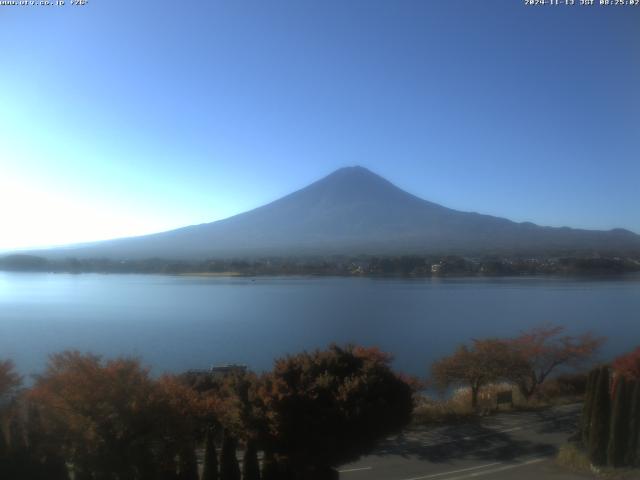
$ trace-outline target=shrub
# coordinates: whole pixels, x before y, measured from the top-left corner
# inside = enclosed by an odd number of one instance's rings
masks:
[[[262,394],[268,417],[268,442],[276,454],[286,457],[290,467],[300,478],[352,460],[369,451],[379,439],[402,428],[410,421],[413,405],[413,389],[409,382],[393,373],[389,366],[390,357],[379,350],[349,346],[343,348],[333,345],[326,350],[290,356],[277,360],[273,372],[264,378]]]

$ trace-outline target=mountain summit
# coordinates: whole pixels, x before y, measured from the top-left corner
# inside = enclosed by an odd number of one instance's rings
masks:
[[[201,259],[210,257],[356,254],[499,253],[539,253],[581,251],[619,252],[640,251],[640,236],[621,229],[602,231],[541,227],[528,222],[518,223],[492,216],[453,210],[411,195],[366,168],[355,166],[340,169],[302,189],[264,206],[223,220],[150,235],[106,241],[48,251],[47,255],[124,259],[156,257]]]

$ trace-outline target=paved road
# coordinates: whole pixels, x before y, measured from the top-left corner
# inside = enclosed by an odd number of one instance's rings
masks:
[[[520,480],[583,480],[590,477],[567,472],[555,466],[553,459],[558,449],[575,430],[581,408],[578,404],[558,407],[541,412],[506,413],[484,418],[473,423],[455,426],[409,428],[399,435],[386,439],[376,451],[358,461],[340,468],[340,480],[472,480],[477,478],[491,480],[515,479]]]

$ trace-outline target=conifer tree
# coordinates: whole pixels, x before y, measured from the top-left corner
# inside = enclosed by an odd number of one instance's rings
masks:
[[[23,423],[17,415],[13,415],[9,423],[8,429],[9,437],[8,441],[9,447],[9,464],[11,473],[9,479],[12,474],[14,478],[27,478],[34,475],[33,471],[36,466],[30,457]]]
[[[2,423],[0,421],[0,478],[8,478],[8,466],[9,458],[8,445],[7,445]]]
[[[628,466],[637,466],[640,461],[638,450],[640,446],[640,381],[634,381],[629,384],[627,388],[630,400],[630,407],[628,444],[625,457],[625,464]]]
[[[609,436],[610,412],[609,377],[609,368],[603,365],[599,372],[594,397],[589,430],[589,434],[588,457],[592,464],[600,466],[606,464],[607,456],[607,448]]]
[[[167,449],[164,451],[162,451],[161,456],[158,457],[159,480],[178,480],[177,469],[177,465],[175,459],[175,454],[172,449]]]
[[[306,471],[300,476],[296,476],[292,468],[291,461],[288,458],[282,459],[278,462],[278,480],[297,480],[300,478],[312,480],[317,480],[314,475],[315,473],[315,469],[311,469]]]
[[[179,456],[179,474],[178,476],[179,480],[198,480],[197,460],[194,445],[190,442],[188,442],[182,446]]]
[[[595,387],[596,386],[599,369],[592,369],[588,376],[586,387],[585,396],[581,420],[581,436],[582,444],[586,447],[588,446],[589,428],[594,399]]]
[[[48,480],[69,480],[69,475],[66,463],[63,458],[59,455],[54,453],[49,453],[46,457],[43,463],[43,469],[46,475],[42,477]]]
[[[8,455],[9,450],[9,446],[7,440],[7,434],[4,427],[3,422],[0,421],[0,458],[3,458]]]
[[[27,448],[24,429],[18,417],[14,415],[11,419],[9,423],[9,443],[10,449],[14,454],[19,452],[23,452]]]
[[[280,480],[277,462],[271,450],[269,449],[265,449],[262,465],[262,480]]]
[[[136,469],[137,474],[136,476],[136,480],[157,480],[159,475],[160,469],[160,465],[156,458],[159,453],[153,454],[150,452],[146,452],[138,458]]]
[[[218,480],[219,477],[218,472],[218,461],[215,444],[215,436],[212,429],[207,429],[205,443],[204,465],[203,470],[202,480]]]
[[[624,462],[625,452],[628,445],[628,399],[626,387],[626,380],[624,376],[620,376],[616,380],[613,405],[611,415],[611,422],[608,449],[607,452],[607,464],[617,468],[623,466]]]
[[[93,480],[93,475],[89,472],[85,470],[74,470],[74,480]]]
[[[220,480],[240,480],[241,476],[236,454],[236,442],[235,440],[228,430],[225,430],[221,454],[220,465]]]
[[[258,460],[257,455],[257,449],[256,445],[255,440],[249,439],[247,442],[245,451],[243,459],[243,480],[260,480],[260,472]]]

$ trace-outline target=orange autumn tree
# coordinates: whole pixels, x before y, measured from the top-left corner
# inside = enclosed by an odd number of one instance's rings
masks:
[[[243,438],[250,436],[255,436],[255,428],[254,423],[258,421],[254,407],[257,398],[258,378],[256,374],[250,371],[230,372],[220,377],[210,379],[208,383],[203,382],[197,383],[187,380],[187,384],[205,398],[209,398],[212,403],[212,407],[215,414],[215,421],[212,425],[220,429],[230,431],[234,437]]]
[[[243,480],[253,480],[259,478],[259,464],[257,456],[258,445],[263,440],[266,427],[264,404],[259,394],[259,379],[255,373],[248,371],[238,371],[227,375],[221,383],[217,395],[221,403],[220,421],[224,429],[224,439],[220,462],[221,472],[221,478],[237,478],[240,473],[235,454],[236,443],[238,439],[244,443],[243,468]]]
[[[240,473],[235,451],[239,440],[244,446],[243,464],[244,480],[250,480],[259,477],[259,463],[257,457],[257,449],[264,437],[265,425],[265,417],[264,406],[258,393],[259,380],[256,374],[250,371],[233,371],[219,376],[200,373],[187,373],[180,376],[180,380],[206,398],[210,398],[214,403],[213,409],[215,416],[214,421],[208,423],[209,430],[209,442],[213,442],[215,437],[222,438],[222,453],[220,459],[220,477],[224,478],[227,474],[234,478]],[[213,450],[208,451],[213,455]]]
[[[514,382],[524,397],[528,399],[534,395],[541,384],[548,378],[551,373],[561,367],[579,367],[592,358],[605,340],[601,337],[597,337],[590,333],[586,333],[578,336],[564,335],[565,328],[561,326],[547,325],[534,328],[507,342],[525,364],[526,368],[519,368],[509,372],[508,379]]]
[[[436,386],[443,389],[453,386],[469,387],[471,394],[471,408],[476,408],[478,404],[478,396],[482,387],[488,384],[505,378],[512,372],[522,372],[526,367],[521,357],[514,352],[503,339],[474,339],[470,346],[462,345],[451,355],[434,362],[431,368],[432,378]]]
[[[413,407],[413,387],[393,372],[390,366],[391,358],[377,349],[331,345],[327,350],[306,352],[277,359],[273,371],[262,378],[260,392],[265,408],[268,431],[264,446],[270,457],[273,452],[287,464],[296,478],[311,480],[317,478],[337,478],[337,473],[331,471],[332,467],[354,460],[371,449],[377,441],[405,426],[410,420]]]
[[[15,371],[15,366],[11,360],[0,360],[0,400],[5,396],[11,395],[20,385],[22,380],[20,376]]]
[[[159,471],[163,459],[175,457],[177,441],[182,432],[176,408],[168,401],[166,393],[150,378],[148,369],[142,366],[139,360],[127,358],[104,361],[98,356],[70,351],[51,356],[44,374],[38,377],[30,394],[30,399],[40,412],[43,427],[49,435],[60,442],[66,459],[73,464],[75,478],[134,479],[163,478],[164,472]]]
[[[640,381],[640,347],[638,347],[630,353],[621,356],[615,359],[612,366],[616,373],[618,373],[623,376],[628,380],[635,381]]]
[[[12,396],[17,390],[21,383],[21,377],[15,372],[14,363],[10,360],[2,360],[0,363],[0,478],[10,478],[21,469],[15,464],[15,458],[11,442],[11,432],[9,427],[15,418],[11,418],[10,412],[12,411]]]
[[[211,392],[203,393],[196,390],[189,385],[183,377],[174,375],[164,375],[156,382],[162,397],[167,415],[164,420],[165,424],[165,432],[171,432],[170,436],[165,437],[165,444],[166,454],[161,456],[159,466],[161,471],[170,473],[178,470],[180,480],[198,480],[196,449],[197,445],[206,437],[207,429],[218,424],[218,416],[221,409],[221,403],[218,397]],[[178,464],[175,464],[175,456],[177,452]]]

